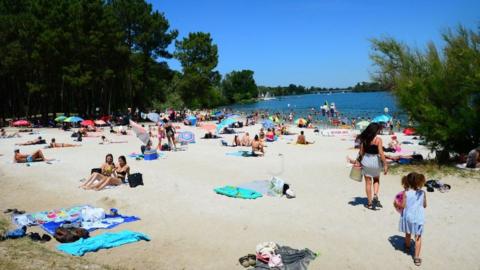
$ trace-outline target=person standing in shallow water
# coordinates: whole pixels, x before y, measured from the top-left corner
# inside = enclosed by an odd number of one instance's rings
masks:
[[[377,136],[380,132],[382,127],[377,123],[371,123],[359,136],[360,143],[359,160],[362,166],[362,172],[365,179],[365,188],[368,202],[367,202],[366,208],[374,210],[378,207],[383,208],[378,198],[380,174],[383,167],[383,171],[386,176],[388,170],[388,166],[386,160],[383,150],[383,143],[381,138]],[[372,194],[372,181],[373,183],[373,197]]]

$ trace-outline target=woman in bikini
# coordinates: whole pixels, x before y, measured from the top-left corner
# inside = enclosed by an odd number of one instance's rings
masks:
[[[168,141],[168,145],[169,144],[171,148],[172,143],[173,145],[175,150],[176,150],[175,135],[175,130],[171,122],[168,121],[168,119],[164,119],[165,125],[165,130]]]
[[[113,161],[113,155],[111,154],[107,154],[105,158],[105,162],[101,167],[101,173],[93,172],[90,176],[80,187],[84,188],[85,189],[90,189],[96,185],[95,182],[98,181],[103,181],[107,178],[111,176],[112,176],[113,173],[115,168],[115,165]]]
[[[100,181],[90,188],[97,191],[102,189],[109,185],[116,186],[120,185],[125,182],[126,176],[127,178],[130,173],[130,168],[127,164],[125,156],[120,156],[118,159],[118,165],[115,167],[114,172],[111,176],[104,179]]]
[[[82,145],[70,144],[60,143],[56,143],[56,141],[54,137],[53,139],[52,137],[51,142],[48,147],[51,148],[56,148],[71,147],[75,147],[80,146]]]
[[[258,135],[255,135],[254,140],[253,139],[251,146],[252,144],[252,152],[255,156],[259,151],[263,156],[265,154],[263,144],[261,140],[260,140]]]

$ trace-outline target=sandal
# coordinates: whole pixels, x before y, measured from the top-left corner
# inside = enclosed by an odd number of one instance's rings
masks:
[[[256,266],[256,255],[250,254],[247,255],[248,259],[249,265],[253,267],[254,266]]]
[[[414,258],[414,263],[416,266],[420,266],[422,261],[421,258]]]
[[[383,207],[379,200],[378,201],[378,196],[376,195],[375,194],[372,202],[375,206],[376,207],[383,208]]]
[[[375,210],[375,208],[373,204],[371,203],[369,204],[365,204],[364,207],[370,210]]]
[[[239,261],[242,266],[246,268],[248,268],[250,265],[249,261],[248,256],[244,256],[240,258],[239,257]]]

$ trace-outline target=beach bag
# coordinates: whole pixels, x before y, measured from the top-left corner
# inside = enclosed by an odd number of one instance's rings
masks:
[[[360,182],[362,181],[362,168],[361,166],[357,166],[353,165],[350,172],[350,179]]]
[[[161,147],[161,151],[170,151],[171,149],[169,145],[167,144],[163,144]]]
[[[130,187],[133,188],[134,188],[139,185],[144,185],[143,182],[143,177],[141,173],[133,173],[128,176],[128,182]]]
[[[81,238],[87,238],[89,237],[89,233],[86,229],[82,228],[68,228],[60,227],[55,230],[54,238],[59,242],[62,243],[70,243],[78,241]]]

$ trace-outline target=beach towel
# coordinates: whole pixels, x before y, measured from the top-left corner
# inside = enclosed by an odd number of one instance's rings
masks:
[[[276,254],[280,255],[282,265],[274,268],[271,268],[268,264],[257,259],[255,267],[252,269],[258,270],[267,269],[290,270],[307,270],[310,262],[315,259],[317,255],[309,249],[298,250],[287,246],[279,246],[275,251]]]
[[[254,157],[258,156],[256,155],[251,151],[243,150],[239,150],[241,151],[229,152],[225,154],[229,156],[242,157]]]
[[[114,215],[110,215],[106,214],[104,219],[92,222],[81,222],[81,227],[91,232],[97,229],[110,229],[124,223],[133,222],[141,219],[135,216]],[[47,232],[53,235],[55,234],[55,230],[67,222],[63,221],[59,222],[52,221],[41,224],[41,228]],[[72,223],[80,221],[80,217],[76,220],[72,221]]]
[[[276,177],[274,177],[270,180],[257,180],[253,181],[243,184],[236,186],[239,188],[250,190],[257,192],[263,195],[266,195],[274,197],[279,197],[283,195],[283,186],[285,183],[283,180]]]
[[[225,187],[215,188],[214,191],[218,194],[224,195],[229,197],[247,199],[255,199],[263,196],[259,193],[255,191],[241,188],[233,186],[223,186]]]
[[[140,159],[144,159],[144,155],[140,153],[132,153],[128,155],[129,158],[138,159],[136,158]],[[163,152],[157,152],[157,154],[158,158],[156,159],[164,157],[167,154]]]
[[[107,249],[124,245],[125,244],[131,243],[143,240],[150,241],[150,238],[146,235],[141,233],[125,230],[120,232],[114,233],[106,233],[96,236],[84,239],[83,238],[75,242],[71,243],[59,244],[56,249],[75,256],[82,256],[88,252],[93,252],[97,251],[101,249]]]
[[[49,222],[58,222],[73,221],[77,220],[81,217],[81,213],[82,209],[87,208],[94,208],[88,205],[82,205],[69,208],[64,208],[56,209],[48,211],[44,211],[33,213],[28,213],[20,215],[15,215],[12,217],[13,223],[19,226],[29,226],[43,224]]]

